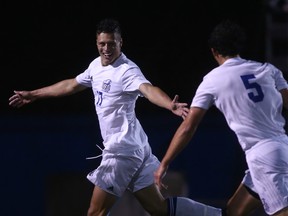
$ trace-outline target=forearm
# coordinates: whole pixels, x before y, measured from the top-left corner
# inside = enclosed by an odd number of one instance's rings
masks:
[[[185,119],[178,128],[175,134],[172,139],[168,149],[161,163],[166,166],[168,166],[175,158],[188,144],[194,135],[196,131],[198,126],[206,112],[206,110],[200,108],[194,107],[189,109],[189,113]]]
[[[192,128],[187,130],[186,126],[182,123],[178,129],[177,130],[172,140],[171,141],[167,151],[161,162],[164,166],[169,166],[169,165],[183,150],[188,144],[189,142],[192,138],[194,134],[196,129],[192,129]]]
[[[77,88],[77,84],[78,85],[74,79],[67,79],[69,80],[64,80],[49,86],[34,90],[30,91],[31,96],[36,100],[37,99],[52,97],[59,97],[73,94],[77,92],[79,88]]]
[[[171,107],[172,102],[171,98],[162,90],[159,87],[153,86],[148,89],[146,94],[143,95],[152,103],[158,106],[166,109],[171,111],[172,109],[172,105]]]
[[[73,94],[80,91],[85,89],[86,87],[81,85],[77,83],[76,79],[68,79],[59,82],[50,86],[45,87],[30,91],[14,91],[14,95],[12,95],[9,99],[9,105],[13,107],[19,107],[17,108],[24,106],[25,104],[29,104],[36,100],[44,98],[53,97],[59,97]]]

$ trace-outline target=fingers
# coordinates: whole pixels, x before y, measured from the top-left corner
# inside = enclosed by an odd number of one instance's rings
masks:
[[[155,184],[161,189],[163,184],[161,178],[157,172],[154,173]]]
[[[162,177],[157,176],[157,175],[156,173],[155,179],[155,183],[159,188],[160,189],[164,188],[165,189],[167,190],[168,188],[169,187],[162,182]]]
[[[17,98],[14,98],[10,100],[9,105],[13,107],[18,107],[16,108],[23,106],[23,101],[21,99]]]
[[[15,94],[10,97],[9,100],[9,105],[13,107],[17,107],[18,108],[23,106],[24,104],[23,98],[22,97],[20,93],[21,92],[15,91],[14,92]]]
[[[182,109],[182,115],[181,115],[184,120],[187,116],[189,112],[189,108],[186,107]]]
[[[177,95],[175,95],[173,101],[171,102],[176,103],[177,103],[179,98],[179,96]]]
[[[167,190],[168,188],[168,186],[163,183],[162,180],[166,174],[166,170],[168,169],[167,167],[163,167],[161,164],[156,171],[154,173],[154,179],[155,183],[159,188],[160,189],[164,188],[165,189]]]
[[[161,190],[163,188],[166,190],[168,190],[168,185],[166,185],[161,182],[161,188],[160,186]]]
[[[14,106],[15,104],[15,102],[16,104],[19,99],[19,95],[16,94],[12,96],[9,98],[9,105]]]
[[[188,104],[186,103],[178,103],[179,108],[180,107],[183,107],[184,108],[188,106]]]
[[[175,95],[173,100],[172,101],[173,105],[174,103],[175,108],[183,108],[183,109],[189,105],[186,103],[182,103],[178,102],[179,98],[179,96],[177,95]]]
[[[190,108],[187,103],[180,103],[178,102],[179,96],[177,95],[175,95],[174,99],[172,101],[172,111],[175,115],[180,116],[184,121],[187,116],[189,112]]]

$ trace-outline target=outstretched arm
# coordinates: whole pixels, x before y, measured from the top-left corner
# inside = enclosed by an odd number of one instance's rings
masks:
[[[165,108],[171,111],[176,115],[181,116],[184,120],[187,115],[189,110],[187,107],[187,103],[182,103],[178,102],[179,97],[180,96],[176,95],[173,100],[162,90],[158,87],[152,85],[148,83],[143,83],[145,84],[141,84],[139,89],[144,96],[145,97],[152,103],[160,107]]]
[[[186,146],[192,138],[198,126],[206,112],[206,110],[199,108],[195,107],[191,107],[187,116],[185,119],[181,124],[174,135],[166,153],[162,160],[160,165],[156,172],[154,174],[155,179],[155,183],[160,187],[166,186],[162,184],[162,180],[166,173],[170,164],[176,157]]]
[[[17,107],[18,108],[23,106],[23,105],[31,103],[36,100],[39,99],[51,97],[59,97],[73,94],[80,91],[85,89],[86,87],[77,83],[76,79],[72,78],[74,79],[69,79],[61,81],[52,85],[38,89],[30,91],[14,91],[14,95],[12,95],[9,99],[9,105],[13,107]]]

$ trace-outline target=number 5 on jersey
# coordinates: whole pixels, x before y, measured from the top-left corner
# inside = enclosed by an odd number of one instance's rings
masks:
[[[255,89],[255,90],[257,93],[256,95],[254,92],[250,92],[248,93],[248,97],[254,102],[256,103],[257,102],[263,101],[264,97],[264,94],[260,85],[256,82],[251,79],[255,79],[255,78],[254,74],[248,74],[250,75],[245,75],[241,76],[241,78],[246,89],[248,90]]]

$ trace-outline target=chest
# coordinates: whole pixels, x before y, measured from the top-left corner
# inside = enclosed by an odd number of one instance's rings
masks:
[[[112,95],[116,94],[116,95],[121,93],[123,90],[122,78],[122,74],[120,71],[109,69],[111,70],[101,70],[93,73],[92,71],[91,76],[92,88],[94,92],[94,93],[101,92],[103,93],[101,94],[112,94]]]

